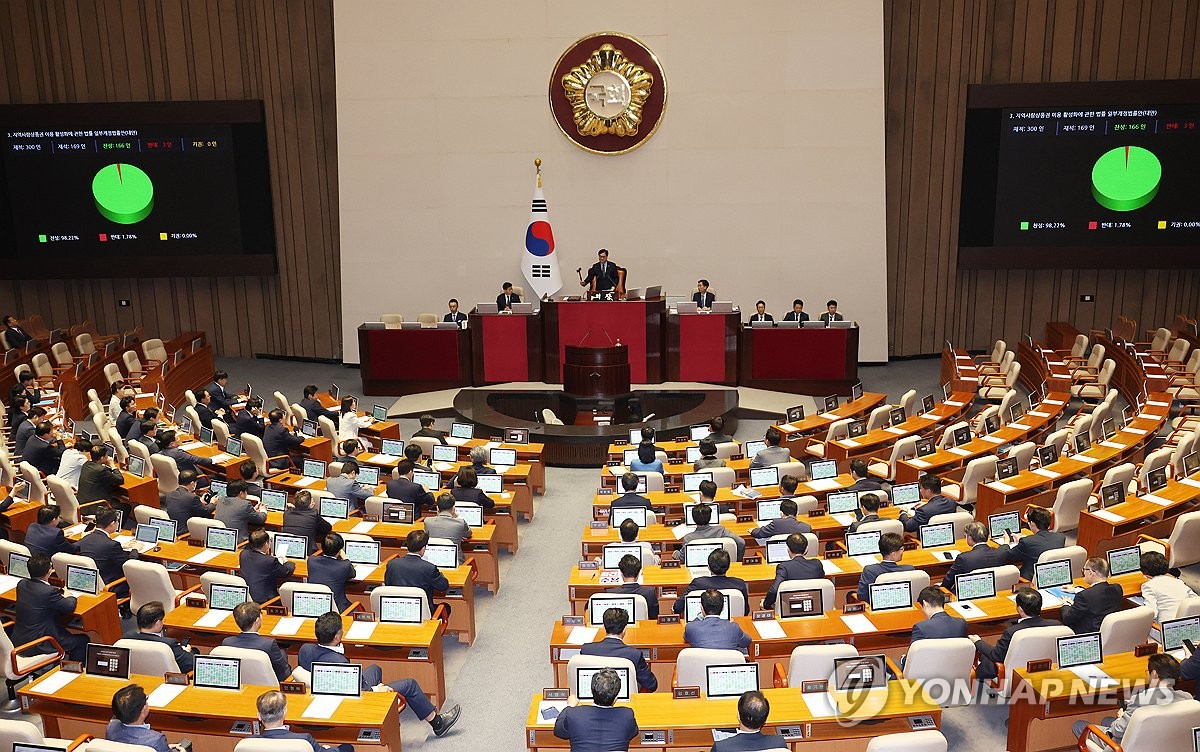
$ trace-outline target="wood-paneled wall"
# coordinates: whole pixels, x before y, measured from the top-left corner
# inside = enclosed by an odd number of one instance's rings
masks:
[[[13,280],[9,273],[0,274],[0,310],[23,315],[40,312],[53,327],[91,319],[106,333],[143,325],[148,333],[167,337],[193,329],[206,331],[219,356],[247,356],[257,353],[334,359],[341,355],[337,163],[332,0],[3,0],[0,4],[0,102],[18,104],[78,102],[261,99],[265,102],[278,255],[276,276],[207,277],[201,260],[175,278],[153,279],[114,278],[95,280]],[[121,298],[132,300],[131,307],[117,307]]]
[[[937,352],[947,337],[960,347],[985,348],[998,336],[1013,340],[1025,331],[1041,338],[1046,320],[1068,320],[1082,329],[1110,326],[1121,312],[1137,320],[1141,330],[1169,324],[1177,313],[1200,314],[1200,272],[1196,270],[958,270],[956,256],[960,169],[967,84],[1200,78],[1200,0],[887,0],[885,14],[887,208],[890,331],[894,356]],[[1084,292],[1097,295],[1094,303],[1078,302]]]

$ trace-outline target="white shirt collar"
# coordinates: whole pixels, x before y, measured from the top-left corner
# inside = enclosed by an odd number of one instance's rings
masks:
[[[335,646],[323,645],[324,648],[345,655],[345,649],[343,644],[339,644]]]

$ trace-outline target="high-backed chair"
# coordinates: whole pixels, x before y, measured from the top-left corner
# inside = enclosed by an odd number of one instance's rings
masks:
[[[1156,450],[1148,454],[1143,462],[1138,468],[1135,478],[1136,487],[1145,487],[1147,482],[1147,476],[1152,472],[1170,465],[1173,449],[1165,447]]]
[[[279,595],[281,604],[291,613],[293,610],[294,597],[297,592],[308,593],[327,593],[332,595],[332,590],[326,585],[315,583],[296,582],[288,581],[281,584],[279,588]]]
[[[867,420],[865,428],[869,432],[878,429],[887,427],[889,424],[889,416],[892,406],[887,404],[878,407],[872,410]]]
[[[879,531],[881,534],[892,533],[903,535],[904,531],[904,525],[897,519],[883,519],[881,520],[860,523],[857,532],[862,532]]]
[[[894,444],[888,457],[873,457],[867,460],[869,475],[888,481],[893,481],[899,461],[916,457],[916,447],[919,437],[914,435],[901,438]]]
[[[1107,394],[1112,376],[1115,370],[1115,361],[1106,358],[1095,378],[1090,381],[1081,381],[1071,386],[1072,395],[1086,401],[1094,401],[1103,399]]]
[[[1001,566],[982,568],[973,571],[972,573],[977,573],[987,571],[993,571],[995,578],[995,586],[997,593],[1005,592],[1006,593],[1011,591],[1012,587],[1018,584],[1020,580],[1020,571],[1018,567],[1014,565],[1001,565]]]
[[[1088,554],[1086,549],[1078,545],[1049,549],[1042,552],[1037,559],[1037,564],[1066,559],[1070,561],[1070,569],[1072,580],[1081,577],[1083,565],[1087,558]]]
[[[278,688],[279,682],[267,653],[258,650],[226,646],[222,645],[214,648],[210,653],[214,657],[240,658],[241,684],[262,687]]]
[[[799,687],[806,681],[828,680],[834,670],[834,660],[838,658],[853,658],[859,655],[857,648],[848,644],[813,644],[798,646],[791,652],[786,673],[782,664],[776,661],[774,669],[774,687]]]
[[[311,752],[311,746],[305,739],[274,738],[246,738],[238,741],[234,748],[234,752]]]
[[[1184,567],[1200,561],[1200,511],[1192,511],[1179,516],[1168,539],[1164,540],[1141,534],[1138,539],[1161,547],[1171,567]]]
[[[174,588],[168,570],[162,565],[154,562],[137,559],[130,559],[123,564],[122,570],[130,590],[130,609],[135,613],[141,606],[154,601],[161,602],[166,613],[170,613],[175,608],[176,600],[183,592]]]
[[[212,527],[225,528],[225,524],[221,520],[198,517],[190,517],[187,522],[187,532],[190,539],[205,541],[207,537],[207,528]]]
[[[61,516],[63,520],[72,524],[76,524],[80,521],[79,504],[76,495],[70,485],[55,475],[48,476],[45,480],[55,504],[60,507]]]
[[[1063,484],[1059,487],[1051,509],[1052,522],[1050,529],[1055,532],[1060,532],[1078,529],[1080,514],[1087,506],[1092,490],[1092,482],[1088,477]]]
[[[403,322],[403,314],[382,314],[380,317],[381,322],[384,323],[386,329],[400,329]]]
[[[777,596],[774,609],[776,618],[780,617],[784,593],[805,590],[820,590],[822,597],[822,605],[825,612],[833,609],[836,596],[836,589],[834,583],[827,579],[804,579],[800,580],[786,580],[780,584],[776,594]]]
[[[41,476],[39,471],[27,462],[21,461],[19,465],[20,474],[23,479],[27,481],[28,498],[32,501],[37,502],[44,502],[48,493],[48,488]]]
[[[951,445],[955,432],[959,429],[965,427],[970,429],[970,424],[966,421],[959,421],[948,425],[942,432],[936,443],[937,448],[946,448]]]
[[[124,638],[117,641],[114,646],[120,648],[126,648],[130,650],[130,673],[154,676],[161,676],[167,672],[180,673],[180,668],[170,647],[163,643],[145,640]]]
[[[742,664],[746,662],[745,656],[738,650],[724,650],[688,647],[681,650],[677,657],[673,686],[696,686],[703,687],[707,686],[707,667],[714,665]]]
[[[980,356],[975,356],[974,360],[978,368],[982,368],[986,366],[996,366],[1000,364],[1005,354],[1008,350],[1006,342],[998,338],[994,343],[993,348],[990,352]]]
[[[71,744],[70,740],[64,739],[46,738],[39,727],[27,721],[14,719],[1,719],[0,724],[0,749],[7,750],[12,750],[15,743],[49,746],[65,750]]]
[[[96,352],[96,348],[94,343],[90,334],[85,331],[75,336],[76,350],[85,358]]]
[[[74,365],[74,359],[67,344],[63,342],[57,342],[52,345],[51,352],[57,365],[61,367],[68,367]]]
[[[896,405],[904,409],[906,415],[910,416],[915,414],[916,407],[917,391],[914,389],[908,389],[901,397]]]
[[[145,463],[146,472],[151,476],[155,475],[155,465],[152,461],[152,456],[147,446],[142,441],[132,441],[128,443],[128,450],[131,455],[141,458]]]
[[[16,709],[16,696],[15,687],[32,673],[45,669],[59,662],[65,655],[63,648],[52,636],[46,636],[20,646],[14,646],[6,630],[0,628],[0,678],[4,679],[8,692],[8,709]],[[53,649],[43,654],[21,655],[35,645],[43,645]]]
[[[151,338],[142,342],[142,349],[147,361],[147,368],[151,368],[155,367],[159,364],[168,360],[170,356],[165,347],[163,340],[158,338]]]
[[[736,473],[731,467],[713,467],[706,471],[712,473],[713,480],[718,488],[732,488],[736,480]]]
[[[830,422],[824,440],[811,439],[805,447],[804,452],[812,456],[819,457],[825,457],[825,442],[840,440],[848,437],[849,425],[854,420],[851,418],[844,418]]]
[[[150,524],[150,519],[161,519],[166,520],[170,519],[169,515],[164,509],[140,504],[134,507],[134,515],[135,521],[139,524]]]
[[[436,328],[439,318],[435,313],[420,313],[418,316],[418,321],[422,328]]]
[[[290,407],[291,403],[283,393],[276,390],[272,394],[276,404],[276,407],[284,412],[286,417],[291,415]]]
[[[1030,469],[1030,465],[1035,454],[1037,447],[1034,442],[1028,441],[1011,448],[1007,456],[1016,459],[1019,470],[1024,471]]]
[[[661,491],[665,488],[664,481],[664,477],[662,473],[651,471],[640,471],[634,474],[645,479],[647,491]]]
[[[1019,376],[1021,364],[1013,360],[1003,374],[985,375],[980,377],[980,387],[977,393],[980,399],[992,401],[1002,399],[1009,390],[1015,389]]]
[[[1011,693],[1015,683],[1013,673],[1017,668],[1024,669],[1030,660],[1055,659],[1057,651],[1057,638],[1073,636],[1074,632],[1067,626],[1055,626],[1035,627],[1019,630],[1014,633],[1004,662],[998,665],[998,678],[989,682],[989,686],[1003,698],[1007,699]]]
[[[585,655],[581,654],[569,657],[567,665],[568,687],[572,696],[578,697],[579,687],[578,682],[579,668],[605,668],[624,669],[629,682],[629,690],[631,694],[637,691],[636,676],[636,668],[630,659],[605,656]]]
[[[948,742],[941,731],[931,730],[896,733],[872,737],[866,748],[866,752],[947,752]]]
[[[923,639],[912,643],[903,665],[903,678],[920,682],[940,682],[942,687],[961,687],[970,686],[974,659],[976,651],[973,643],[968,638]],[[970,692],[963,693],[942,691],[932,695],[942,706],[969,704],[972,698]]]
[[[330,418],[323,415],[318,417],[317,421],[323,437],[329,440],[336,447],[338,443],[338,434],[337,429]]]
[[[877,584],[897,583],[906,581],[910,583],[911,602],[914,606],[922,589],[930,586],[931,579],[929,573],[923,570],[906,570],[895,572],[888,572],[880,575],[876,580]]]
[[[219,448],[223,451],[232,435],[229,430],[227,423],[219,418],[214,418],[209,426],[213,429],[214,441]]]
[[[1156,613],[1154,609],[1147,606],[1141,606],[1112,613],[1105,616],[1100,626],[1101,643],[1105,656],[1114,655],[1133,651],[1135,647],[1145,642],[1155,620]]]
[[[1086,360],[1082,362],[1077,362],[1071,363],[1071,375],[1073,380],[1081,377],[1094,376],[1098,371],[1103,361],[1106,350],[1104,345],[1100,344],[1095,344],[1092,349]]]
[[[271,468],[269,464],[272,459],[290,459],[285,454],[278,457],[268,457],[260,438],[248,433],[242,433],[243,448],[250,460],[254,462],[259,474],[266,476],[275,475],[287,471],[287,468]]]
[[[376,614],[381,614],[380,599],[385,596],[396,597],[414,597],[419,598],[421,605],[421,615],[422,621],[427,621],[432,618],[427,597],[423,589],[412,587],[388,586],[380,586],[371,590],[370,597],[371,611]]]
[[[976,502],[979,484],[996,475],[996,456],[989,454],[973,459],[967,464],[961,483],[957,486],[948,486],[943,488],[943,494],[956,500],[960,506],[972,505]],[[957,525],[955,537],[959,536]]]
[[[929,524],[934,524],[953,523],[954,527],[954,535],[956,540],[964,537],[966,526],[975,521],[975,517],[971,512],[965,511],[958,511],[951,513],[936,515],[930,518]]]
[[[216,571],[203,573],[200,578],[200,593],[208,600],[211,595],[211,588],[213,584],[246,587],[247,583],[241,576]]]
[[[634,617],[633,621],[640,621],[648,619],[648,604],[644,596],[637,594],[630,595],[634,600]],[[585,613],[587,614],[589,623],[593,626],[602,626],[602,621],[595,622],[591,622],[591,616],[593,612],[592,605],[592,599],[598,596],[602,596],[605,594],[598,594],[592,596],[588,599]],[[372,602],[374,605],[374,598]]]
[[[1148,706],[1140,708],[1130,716],[1129,723],[1119,743],[1113,740],[1104,730],[1093,724],[1088,725],[1080,739],[1079,748],[1082,752],[1160,752],[1164,750],[1182,750],[1193,744],[1191,731],[1200,716],[1200,700],[1175,701],[1167,705]]]

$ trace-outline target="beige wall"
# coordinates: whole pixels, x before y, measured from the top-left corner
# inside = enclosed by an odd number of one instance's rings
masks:
[[[533,157],[544,159],[545,190],[567,292],[578,290],[574,269],[591,263],[601,245],[631,271],[630,286],[662,283],[670,294],[690,294],[697,277],[708,277],[720,299],[730,298],[749,309],[760,296],[779,317],[797,295],[815,315],[829,296],[862,325],[861,360],[878,362],[887,358],[884,177],[883,5],[881,0],[780,0],[733,3],[723,0],[648,0],[591,4],[559,0],[510,0],[504,3],[401,0],[335,0],[335,15],[344,359],[358,362],[356,326],[385,312],[443,311],[448,296],[470,303],[493,299],[505,279],[521,284],[520,263],[533,183]],[[663,126],[645,146],[627,155],[606,158],[581,151],[557,132],[546,102],[548,76],[560,53],[580,36],[613,29],[639,37],[656,53],[666,72],[670,92]]]

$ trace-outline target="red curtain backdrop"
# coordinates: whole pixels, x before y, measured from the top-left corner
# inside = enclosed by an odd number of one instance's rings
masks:
[[[370,354],[371,378],[381,380],[405,378],[412,380],[456,380],[460,378],[459,367],[458,332],[447,330],[395,330],[380,329],[367,331]]]

